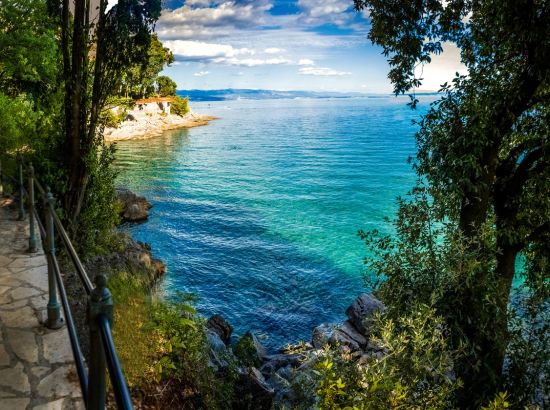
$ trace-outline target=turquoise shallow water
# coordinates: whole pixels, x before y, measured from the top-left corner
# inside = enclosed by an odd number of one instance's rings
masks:
[[[425,97],[420,109],[413,111],[406,107],[406,98],[374,97],[351,99],[234,101],[191,104],[195,111],[221,117],[204,127],[167,132],[156,139],[118,142],[117,166],[120,170],[119,183],[147,197],[154,205],[149,222],[127,227],[136,239],[149,242],[155,254],[166,262],[168,270],[163,289],[169,295],[179,290],[199,295],[198,310],[205,315],[221,313],[241,334],[250,329],[264,335],[267,347],[276,348],[287,342],[309,338],[313,327],[320,323],[341,320],[346,307],[363,289],[363,259],[368,252],[357,235],[358,229],[378,229],[386,233],[389,227],[382,219],[395,213],[397,196],[404,195],[414,182],[415,176],[406,159],[415,151],[413,119],[418,119],[432,97]]]

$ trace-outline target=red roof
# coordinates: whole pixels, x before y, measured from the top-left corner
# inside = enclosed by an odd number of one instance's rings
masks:
[[[167,102],[173,102],[173,98],[171,97],[156,97],[152,98],[148,98],[135,100],[135,104],[146,104],[150,103]]]

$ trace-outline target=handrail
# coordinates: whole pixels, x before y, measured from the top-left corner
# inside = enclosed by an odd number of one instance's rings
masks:
[[[85,366],[84,358],[79,343],[77,334],[69,304],[65,288],[62,279],[58,262],[55,256],[52,260],[54,267],[55,276],[60,294],[68,332],[76,367],[82,393],[84,398],[88,389],[88,377]]]
[[[57,229],[57,231],[61,237],[66,248],[76,269],[83,284],[87,294],[89,295],[93,289],[93,285],[82,264],[59,218],[53,206],[50,202],[47,202],[46,206],[49,207],[50,214],[53,216],[53,220]]]
[[[132,409],[132,402],[128,390],[124,376],[122,372],[115,346],[113,342],[111,328],[107,316],[101,313],[97,318],[104,349],[111,382],[112,384],[118,409]]]
[[[0,167],[0,187],[2,183],[2,177],[11,178],[19,189],[20,202],[19,207],[19,219],[23,220],[25,216],[24,197],[28,198],[30,229],[29,252],[36,252],[34,233],[34,220],[38,226],[48,263],[48,274],[49,294],[47,327],[58,328],[63,325],[60,315],[60,306],[57,300],[57,292],[60,297],[74,360],[85,404],[88,410],[103,410],[105,406],[105,363],[107,366],[118,409],[132,410],[132,400],[120,364],[113,340],[111,328],[112,314],[112,300],[110,292],[106,287],[106,280],[104,275],[96,275],[94,279],[95,287],[89,277],[56,211],[53,198],[48,187],[44,188],[34,174],[34,169],[25,165],[21,156],[18,154],[18,179],[2,173]],[[76,270],[88,297],[88,320],[90,331],[90,355],[87,369],[74,322],[55,249],[55,227]],[[35,187],[43,201],[44,223],[34,204],[34,191]],[[23,183],[23,172],[28,172],[29,182],[28,190]]]

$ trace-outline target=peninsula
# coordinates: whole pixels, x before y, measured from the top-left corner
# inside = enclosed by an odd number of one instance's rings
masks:
[[[109,122],[104,131],[104,137],[106,142],[112,142],[120,140],[137,139],[145,139],[160,135],[166,130],[182,128],[188,128],[205,125],[210,121],[216,119],[216,117],[199,114],[188,109],[187,100],[177,97],[154,97],[135,100],[129,109],[120,105],[110,108],[110,115],[114,120]],[[172,107],[177,103],[176,99],[183,100],[186,108],[177,110]]]

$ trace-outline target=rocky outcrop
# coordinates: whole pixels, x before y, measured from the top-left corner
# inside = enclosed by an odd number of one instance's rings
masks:
[[[103,255],[99,255],[89,259],[85,263],[86,269],[90,272],[101,272],[107,275],[118,272],[125,271],[142,277],[148,285],[152,286],[166,273],[166,265],[160,260],[153,257],[150,246],[146,243],[135,240],[125,233],[118,233],[119,249],[109,254]]]
[[[209,359],[208,365],[217,375],[222,375],[228,372],[237,362],[237,360],[231,349],[227,347],[216,332],[208,328],[206,333],[209,349],[208,355]]]
[[[154,114],[150,113],[144,114],[138,110],[130,111],[118,128],[105,128],[104,133],[105,141],[110,142],[121,140],[138,139],[144,139],[154,137],[160,135],[167,130],[183,128],[188,128],[206,125],[212,120],[218,119],[216,117],[190,112],[182,116],[172,114],[168,115],[161,113]]]
[[[372,360],[382,358],[385,352],[369,339],[369,325],[375,313],[384,310],[384,305],[370,294],[361,294],[346,310],[349,320],[335,324],[321,324],[313,329],[311,343],[302,343],[288,347],[274,354],[267,351],[253,332],[248,332],[235,343],[230,345],[232,328],[221,315],[215,315],[207,321],[207,336],[209,343],[209,364],[217,374],[237,374],[233,408],[246,409],[253,403],[255,409],[292,408],[296,394],[293,387],[297,384],[315,385],[316,364],[323,355],[325,345],[341,349],[357,361],[358,367]]]
[[[228,345],[230,341],[233,329],[221,315],[217,314],[207,320],[206,327],[216,333],[223,342]]]
[[[139,222],[147,219],[149,215],[149,211],[152,207],[151,203],[147,201],[144,197],[139,196],[127,189],[120,188],[116,190],[117,198],[121,205],[120,216],[124,222]]]
[[[362,335],[368,335],[368,326],[370,320],[376,312],[384,310],[384,305],[370,293],[363,293],[347,308],[346,313],[349,319],[349,321]]]
[[[235,402],[233,404],[233,408],[256,410],[267,410],[272,408],[275,392],[274,388],[268,383],[260,371],[252,366],[239,372],[239,377],[236,384]]]

